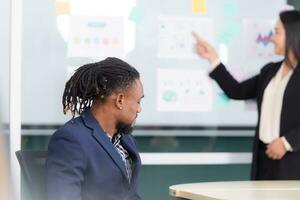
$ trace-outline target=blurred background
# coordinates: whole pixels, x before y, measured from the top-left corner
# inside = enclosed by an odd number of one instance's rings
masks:
[[[190,31],[195,31],[211,42],[218,49],[221,60],[228,65],[230,70],[238,80],[242,80],[254,74],[267,62],[282,59],[273,55],[270,40],[274,25],[280,11],[293,8],[300,9],[300,2],[295,0],[254,0],[250,1],[232,0],[167,0],[163,1],[129,0],[42,0],[1,0],[0,15],[0,90],[1,94],[0,105],[1,132],[0,137],[0,199],[9,199],[12,191],[16,199],[28,200],[32,199],[29,187],[23,176],[20,183],[20,170],[14,152],[18,150],[46,150],[51,134],[72,116],[64,116],[62,112],[61,98],[65,82],[79,66],[89,62],[94,62],[109,56],[119,57],[127,61],[140,71],[145,91],[145,98],[143,102],[143,111],[139,117],[136,129],[134,133],[143,162],[141,178],[140,193],[144,200],[160,199],[169,200],[168,188],[170,185],[193,182],[241,180],[249,180],[252,145],[252,139],[257,118],[256,105],[252,102],[240,102],[229,100],[223,92],[207,77],[208,63],[196,57],[193,51],[193,39]],[[10,186],[11,179],[14,187]]]

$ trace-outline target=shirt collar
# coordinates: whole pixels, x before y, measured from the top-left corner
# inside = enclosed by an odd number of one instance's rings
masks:
[[[118,133],[114,135],[112,139],[112,141],[114,144],[119,143],[119,142],[121,138],[121,134],[119,133]]]

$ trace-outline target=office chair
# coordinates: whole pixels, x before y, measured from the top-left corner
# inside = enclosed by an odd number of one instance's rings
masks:
[[[46,181],[46,163],[47,151],[25,150],[20,150],[16,152],[16,154],[17,158],[20,165],[22,174],[30,192],[32,199],[33,200],[46,200],[47,198]]]

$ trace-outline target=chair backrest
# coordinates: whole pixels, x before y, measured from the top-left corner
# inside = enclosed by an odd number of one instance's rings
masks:
[[[46,200],[47,198],[46,181],[46,163],[47,151],[25,150],[21,150],[16,152],[16,155],[21,168],[22,175],[27,185],[33,200]]]

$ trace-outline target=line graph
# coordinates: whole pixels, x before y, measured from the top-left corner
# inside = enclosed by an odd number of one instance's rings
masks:
[[[264,46],[267,46],[271,43],[272,39],[273,33],[271,30],[268,35],[263,35],[260,33],[259,32],[258,36],[256,40],[257,45],[258,44],[262,43]]]

